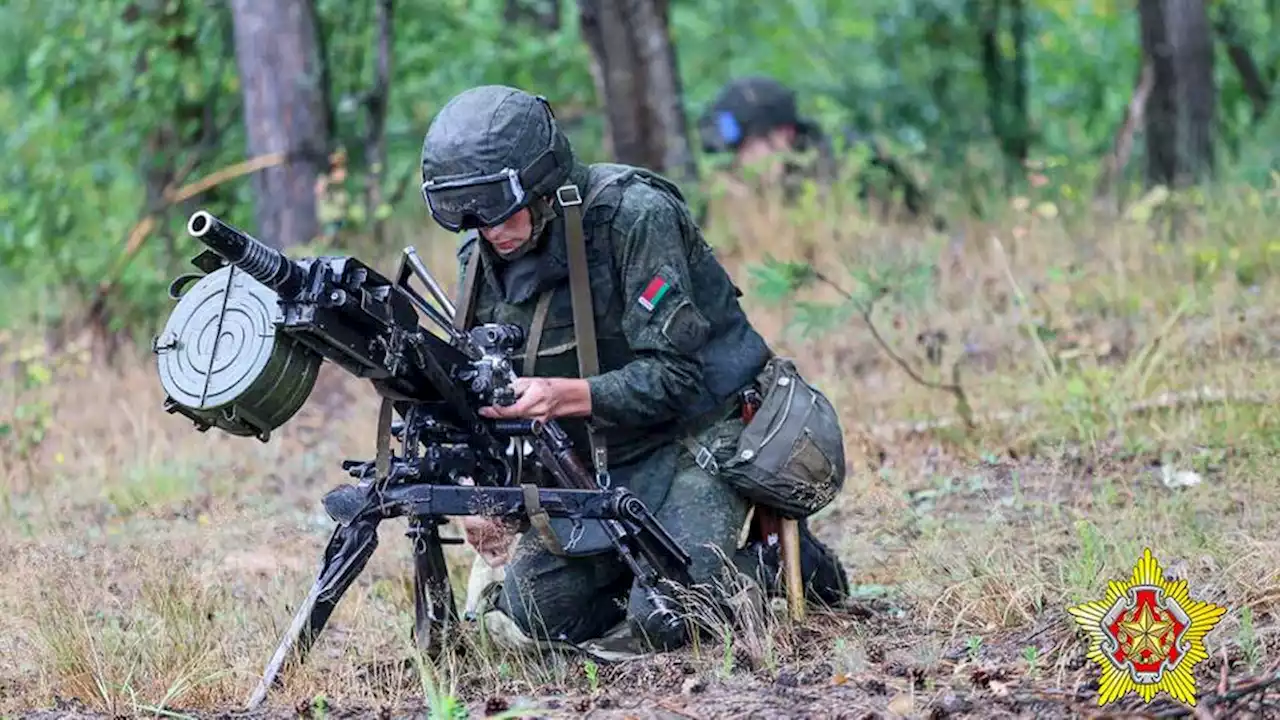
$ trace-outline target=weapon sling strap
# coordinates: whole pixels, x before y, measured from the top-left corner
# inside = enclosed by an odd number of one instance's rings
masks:
[[[565,551],[556,534],[550,524],[550,517],[546,510],[540,505],[539,489],[537,485],[530,483],[523,483],[521,487],[527,518],[543,541],[547,550],[557,556],[565,556]]]
[[[542,338],[544,326],[549,312],[550,301],[553,295],[554,290],[546,290],[541,293],[534,314],[530,330],[526,344],[525,357],[522,370],[522,374],[526,376],[532,376]]]
[[[582,216],[583,200],[577,185],[567,185],[557,189],[557,198],[565,212],[567,250],[572,308],[580,377],[585,378],[598,373],[598,355],[589,279],[586,260]],[[523,489],[527,515],[549,551],[554,555],[563,556],[565,551],[549,522],[549,517],[539,503],[536,486],[524,485]],[[527,341],[522,374],[529,376],[533,374],[554,288],[541,293],[536,307]],[[588,436],[598,484],[607,485],[607,451],[605,445],[588,423]],[[594,197],[594,191],[587,200]]]
[[[460,330],[467,330],[474,318],[474,306],[480,262],[480,253],[478,249],[471,256],[467,264],[454,319],[454,327]],[[534,315],[526,346],[525,357],[522,375],[532,375],[552,295],[552,291],[544,291],[540,296]]]
[[[537,485],[522,484],[527,517],[542,539],[546,548],[554,555],[564,556],[563,547],[550,524],[550,517],[544,508],[540,505]],[[543,291],[539,298],[526,344],[525,360],[522,369],[522,375],[530,377],[533,373],[546,319],[548,315],[552,291]],[[516,452],[518,478],[523,476],[523,452]]]
[[[454,317],[454,325],[456,329],[466,331],[472,323],[474,314],[474,302],[481,259],[481,253],[478,244],[472,254],[467,265]],[[477,243],[481,242],[477,238]]]

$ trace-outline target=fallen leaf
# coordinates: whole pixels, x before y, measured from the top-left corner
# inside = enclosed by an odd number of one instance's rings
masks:
[[[887,710],[891,713],[904,717],[910,715],[914,709],[914,701],[912,696],[907,694],[899,694],[888,703]]]

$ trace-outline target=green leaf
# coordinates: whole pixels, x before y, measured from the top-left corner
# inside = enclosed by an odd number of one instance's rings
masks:
[[[859,309],[852,303],[831,304],[805,301],[795,303],[794,325],[805,336],[812,336],[836,329],[846,325]]]
[[[762,264],[750,267],[749,273],[754,282],[754,291],[767,301],[780,302],[788,299],[791,295],[814,279],[814,271],[807,263],[787,262],[779,261],[767,255]]]

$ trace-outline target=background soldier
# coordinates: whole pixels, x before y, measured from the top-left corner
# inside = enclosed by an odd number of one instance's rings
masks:
[[[733,456],[744,425],[743,397],[773,354],[739,307],[735,286],[702,237],[678,189],[660,176],[623,165],[579,163],[545,99],[508,87],[484,86],[461,93],[442,109],[426,133],[422,154],[423,194],[434,221],[452,232],[465,231],[457,251],[462,273],[457,313],[466,321],[515,323],[526,329],[529,346],[517,366],[516,404],[483,410],[488,417],[559,419],[579,448],[605,448],[591,455],[595,470],[636,493],[692,557],[694,583],[716,583],[724,566],[718,550],[753,577],[761,570],[758,549],[739,542],[751,504],[718,475],[715,469]],[[515,545],[501,585],[491,588],[479,616],[532,638],[580,643],[603,636],[624,620],[657,647],[675,647],[688,639],[656,614],[596,523],[584,522],[576,532],[567,521],[551,520],[555,538],[527,531]],[[804,528],[802,535],[803,566],[813,597],[834,603],[846,594],[846,580],[837,559]],[[468,536],[491,565],[502,564],[512,528],[500,528],[484,517],[465,518]],[[572,284],[590,293],[594,329],[575,327]],[[565,214],[575,195],[583,198],[580,237]],[[584,242],[587,274],[575,276],[570,248]],[[579,373],[595,354],[599,372]],[[839,483],[844,473],[842,446],[827,451],[840,454]]]
[[[793,197],[804,180],[811,179],[828,186],[838,178],[839,167],[831,141],[816,122],[799,114],[794,91],[772,78],[752,76],[733,80],[725,85],[712,103],[699,118],[698,127],[703,151],[710,154],[732,154],[732,166],[737,173],[771,158],[782,158],[776,171],[788,197]],[[901,194],[903,203],[912,219],[928,215],[926,196],[902,165],[872,139],[850,130],[845,133],[845,146],[853,151],[864,147],[870,154],[868,165],[858,172],[859,196],[865,200],[877,195],[874,186],[883,185],[888,193]],[[941,219],[934,218],[935,225],[941,230]]]

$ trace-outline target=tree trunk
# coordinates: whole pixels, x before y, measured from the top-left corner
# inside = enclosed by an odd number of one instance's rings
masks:
[[[1183,187],[1209,177],[1214,168],[1213,139],[1216,103],[1216,89],[1213,76],[1213,40],[1204,0],[1140,0],[1141,39],[1144,53],[1152,61],[1154,81],[1146,115],[1146,177],[1148,185],[1165,185],[1172,188]]]
[[[367,96],[366,105],[368,124],[366,139],[366,152],[368,164],[366,194],[366,214],[373,227],[374,236],[381,243],[384,239],[385,226],[379,216],[380,209],[383,204],[383,184],[386,171],[386,135],[385,131],[389,94],[391,85],[394,5],[393,0],[377,0],[375,19],[377,27],[377,50],[374,86]]]
[[[1011,0],[1007,4],[1002,0],[972,0],[968,5],[968,13],[977,27],[982,71],[988,95],[988,116],[992,131],[1003,153],[1006,167],[1003,176],[1005,192],[1011,191],[1014,178],[1023,176],[1031,142],[1031,130],[1028,106],[1028,89],[1029,77],[1026,41],[1028,33],[1025,0]],[[1002,29],[1006,10],[1008,11],[1009,37],[1013,49],[1012,58],[1006,64],[1001,51]]]
[[[1000,21],[1003,4],[1001,0],[973,0],[967,5],[971,20],[977,29],[981,68],[987,95],[987,113],[992,133],[1003,152],[1007,152],[1005,120],[1005,77],[1000,55],[999,40]],[[1002,176],[1004,190],[1009,191],[1011,179],[1006,171]]]
[[[249,156],[285,152],[286,162],[255,174],[253,179],[256,198],[256,237],[273,247],[282,248],[310,241],[320,233],[315,181],[327,169],[330,134],[323,74],[324,62],[319,50],[317,20],[311,0],[230,0],[234,22],[237,61],[244,100],[244,118]]]
[[[1028,24],[1025,0],[1012,0],[1010,5],[1011,17],[1010,30],[1014,49],[1010,79],[1010,112],[1006,119],[1006,152],[1019,173],[1024,169],[1028,159],[1031,140],[1031,124],[1029,114],[1029,62],[1027,46]]]
[[[1123,185],[1123,175],[1132,153],[1135,135],[1143,124],[1147,106],[1154,82],[1154,69],[1151,61],[1148,57],[1144,61],[1124,116],[1115,134],[1111,151],[1103,158],[1102,169],[1095,190],[1094,198],[1100,207],[1111,209],[1119,209],[1123,200],[1120,193]]]
[[[218,109],[219,89],[215,82],[203,98],[185,98],[175,87],[171,93],[176,97],[171,116],[165,117],[144,141],[142,160],[145,196],[144,209],[159,212],[165,208],[165,189],[182,185],[216,149],[226,128],[225,112]],[[224,46],[212,52],[209,45],[199,46],[202,27],[188,27],[192,10],[187,0],[178,0],[170,3],[134,2],[126,6],[121,18],[126,24],[145,23],[163,31],[167,40],[164,47],[170,63],[193,63],[202,52],[215,57],[215,69],[232,60],[233,50],[228,32]],[[194,211],[194,204],[220,200],[225,191],[213,187],[200,196],[181,203],[178,209],[184,217]],[[133,64],[139,78],[150,70],[147,52],[140,52]],[[219,15],[211,22],[222,25],[223,18]],[[186,161],[181,161],[184,154],[189,156]]]
[[[605,105],[606,127],[606,150],[618,162],[645,167],[669,175],[679,183],[696,180],[697,172],[689,138],[675,51],[670,39],[667,0],[578,0],[582,32],[592,54],[592,70],[599,99]]]

